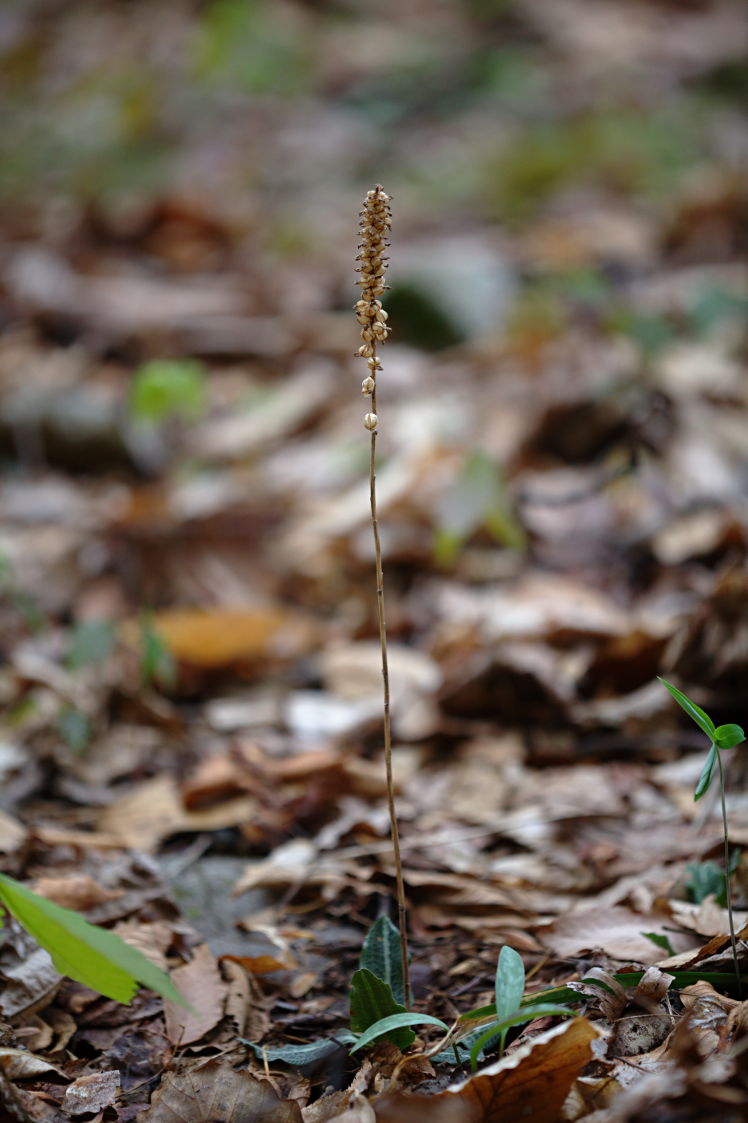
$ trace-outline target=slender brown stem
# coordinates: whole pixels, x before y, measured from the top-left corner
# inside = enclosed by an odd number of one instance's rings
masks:
[[[384,596],[383,570],[377,512],[376,487],[376,444],[377,430],[373,429],[370,435],[370,466],[369,473],[371,518],[375,556],[377,608],[381,655],[381,663],[383,686],[383,726],[387,797],[395,865],[398,912],[398,925],[400,936],[404,999],[407,1007],[410,1003],[408,948],[406,925],[406,905],[399,837],[399,831],[395,805],[393,780],[389,674]],[[376,415],[376,387],[371,396],[371,411]]]
[[[724,773],[720,752],[718,748],[717,753],[717,760],[719,769],[720,791],[723,826],[726,897],[732,954],[737,979],[738,997],[742,995],[740,970],[732,904],[731,879],[729,864],[729,852],[728,825],[726,809]]]

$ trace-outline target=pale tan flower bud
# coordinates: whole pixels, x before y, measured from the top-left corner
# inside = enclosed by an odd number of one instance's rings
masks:
[[[372,431],[376,429],[378,422],[378,418],[376,414],[371,412],[366,414],[363,419],[363,424],[367,430]]]
[[[362,381],[361,392],[364,396],[370,396],[373,392],[376,386],[375,380],[372,377],[368,376]]]

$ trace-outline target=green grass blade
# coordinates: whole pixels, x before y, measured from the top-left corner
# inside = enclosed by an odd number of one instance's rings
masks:
[[[126,1005],[130,1002],[139,984],[146,986],[167,999],[189,1008],[188,1004],[175,988],[168,975],[114,933],[90,924],[76,912],[62,907],[38,895],[8,876],[0,874],[0,902],[50,955],[57,970],[72,979]]]

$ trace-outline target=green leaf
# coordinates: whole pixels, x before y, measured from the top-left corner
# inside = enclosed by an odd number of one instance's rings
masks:
[[[60,712],[56,721],[56,727],[59,734],[72,751],[76,754],[82,754],[90,743],[92,732],[91,723],[87,715],[80,710],[72,706],[65,706]]]
[[[523,996],[525,980],[525,969],[520,955],[512,948],[505,945],[501,949],[498,959],[495,981],[496,1011],[498,1020],[503,1020],[519,1008]]]
[[[355,1052],[377,1038],[386,1035],[389,1041],[393,1041],[396,1031],[403,1027],[425,1024],[436,1025],[443,1029],[445,1033],[449,1031],[449,1026],[441,1020],[430,1015],[408,1012],[404,1012],[383,1018],[370,1026],[360,1037],[350,1052]],[[409,1044],[414,1040],[415,1035],[411,1033]]]
[[[734,724],[720,725],[715,731],[713,739],[718,749],[730,749],[745,741],[746,739],[744,731],[741,726]]]
[[[116,632],[111,621],[103,618],[81,621],[74,629],[70,649],[67,656],[67,664],[70,670],[75,671],[89,665],[105,661],[113,651],[116,640]]]
[[[511,511],[498,464],[481,450],[474,450],[469,454],[449,489],[445,493],[438,510],[435,543],[436,560],[439,564],[448,565],[454,561],[462,544],[478,529],[485,527],[497,541],[513,549],[522,549],[525,543],[524,531]]]
[[[694,801],[698,801],[708,790],[711,780],[713,769],[717,759],[717,747],[712,743],[694,792]]]
[[[390,986],[395,1002],[405,1003],[400,935],[398,927],[385,914],[374,923],[367,934],[362,948],[359,966],[368,970]]]
[[[243,1038],[238,1038],[241,1042],[249,1046],[260,1060],[266,1059],[272,1063],[280,1061],[290,1065],[300,1066],[318,1062],[331,1055],[344,1046],[353,1043],[356,1039],[353,1034],[345,1032],[338,1035],[337,1039],[327,1039],[303,1045],[292,1044],[276,1047],[265,1047],[251,1042]]]
[[[676,954],[667,936],[663,934],[655,932],[642,932],[641,934],[656,946],[664,950],[670,956]]]
[[[168,975],[114,933],[90,924],[76,912],[62,907],[36,894],[7,875],[0,874],[0,902],[50,955],[57,970],[72,979],[122,1003],[129,1003],[140,982],[165,998],[189,1008],[188,1004],[175,988]]]
[[[155,631],[148,618],[145,614],[141,619],[140,654],[140,671],[142,680],[145,685],[155,684],[164,689],[168,689],[174,686],[177,676],[177,663],[172,653],[160,635]]]
[[[461,1064],[469,1061],[471,1049],[473,1045],[483,1033],[483,1027],[479,1027],[460,1040],[454,1042],[435,1056],[429,1057],[432,1064],[457,1063]],[[481,1049],[478,1055],[478,1059],[482,1058],[483,1050]]]
[[[714,739],[715,729],[714,724],[707,714],[684,694],[661,676],[658,676],[659,681],[663,684],[673,697],[683,709],[710,739]]]
[[[352,977],[349,997],[350,1005],[350,1027],[354,1033],[364,1033],[374,1024],[391,1016],[407,1013],[404,1006],[396,1002],[390,986],[366,968],[360,968]],[[388,1035],[388,1039],[400,1049],[404,1049],[413,1042],[415,1034],[406,1029],[401,1029]]]
[[[129,400],[130,409],[135,419],[155,423],[177,415],[194,418],[201,414],[205,400],[204,369],[202,364],[194,360],[169,360],[159,359],[146,362],[138,369],[133,380]]]
[[[492,1038],[503,1035],[510,1028],[530,1021],[538,1017],[551,1016],[575,1017],[577,1012],[560,1005],[539,1003],[530,1008],[516,1010],[509,1016],[488,1027],[473,1045],[471,1050],[470,1057],[471,1068],[475,1071],[479,1052],[485,1047]]]
[[[734,972],[682,971],[672,970],[668,973],[673,975],[672,991],[691,986],[700,981],[707,981],[717,990],[730,993],[736,991],[736,977]],[[568,986],[562,985],[545,989],[523,998],[522,1009],[532,1011],[549,1002],[558,1003],[580,1004],[584,997],[577,991]],[[496,1012],[495,1002],[469,1011],[461,1015],[459,1019],[460,1024],[495,1016]],[[644,971],[616,973],[614,979],[625,988],[635,988],[643,977]],[[611,990],[599,980],[583,978],[580,982],[594,984],[606,990]]]

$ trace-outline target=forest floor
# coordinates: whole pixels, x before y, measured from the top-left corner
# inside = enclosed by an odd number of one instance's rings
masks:
[[[190,1015],[143,990],[125,1007],[60,976],[9,916],[0,943],[0,1121],[371,1123],[585,1119],[588,1123],[740,1121],[748,1114],[748,1012],[729,945],[719,790],[693,801],[708,744],[656,678],[672,680],[719,722],[748,723],[748,456],[746,151],[744,5],[731,0],[378,4],[132,3],[11,5],[0,17],[6,126],[0,145],[0,371],[1,871],[113,930],[168,970],[195,1009]],[[530,990],[577,984],[574,1019],[541,1018],[510,1030],[504,1061],[492,1043],[479,1067],[421,1055],[440,1033],[424,1025],[406,1063],[392,1043],[348,1053],[348,991],[367,930],[396,907],[383,763],[381,677],[368,490],[368,451],[353,305],[357,211],[376,181],[394,196],[389,305],[393,334],[381,352],[378,483],[391,675],[395,767],[415,1010],[446,1020],[493,1001],[497,955],[505,944],[522,954]],[[724,754],[738,958],[748,977],[748,772],[742,747]]]

